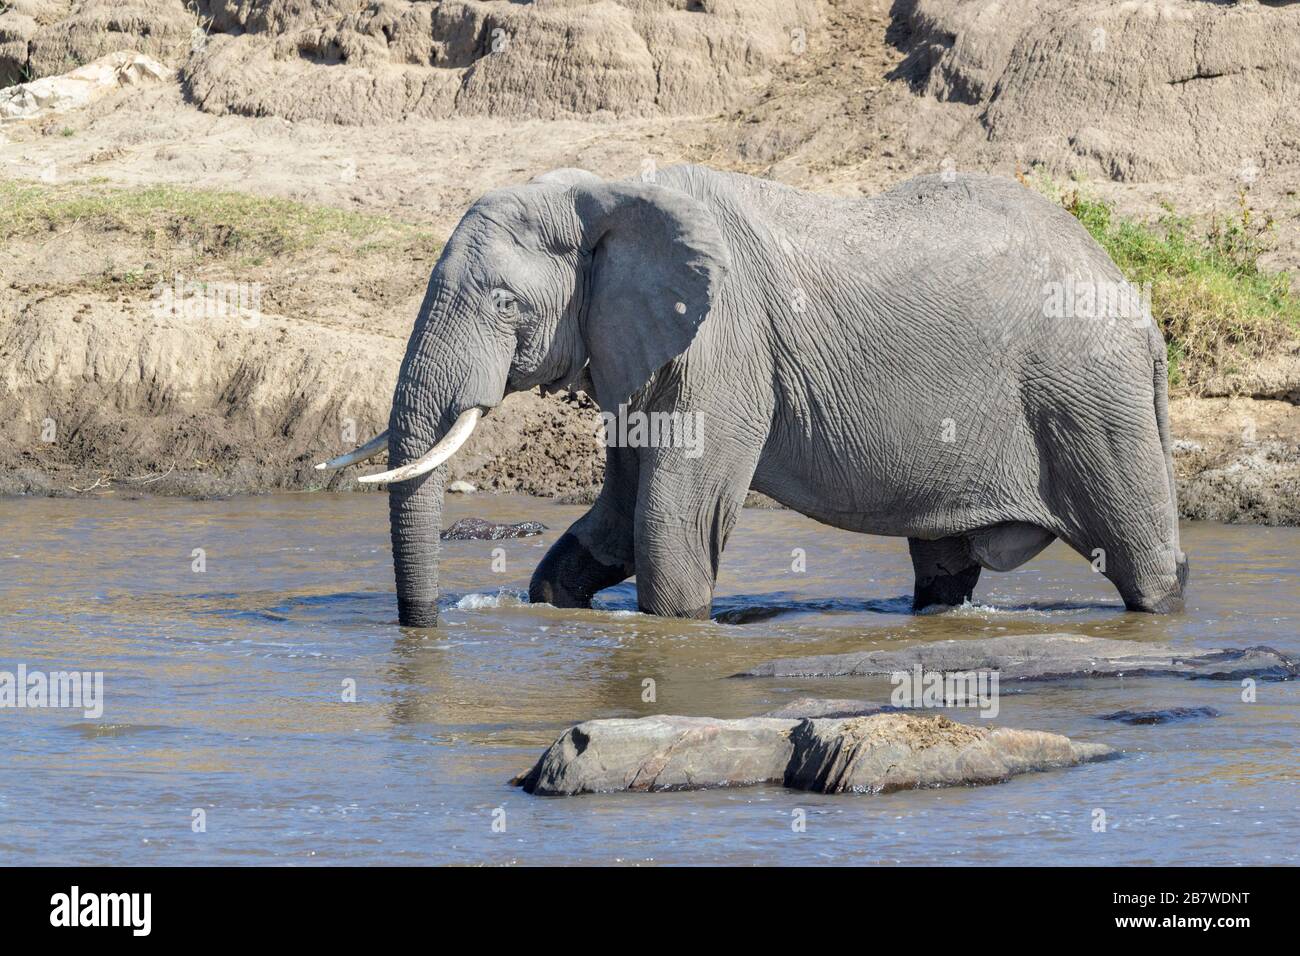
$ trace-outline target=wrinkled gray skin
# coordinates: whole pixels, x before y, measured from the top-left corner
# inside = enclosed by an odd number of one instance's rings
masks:
[[[640,608],[661,616],[707,617],[722,551],[750,487],[818,521],[843,529],[908,538],[916,576],[915,605],[958,604],[970,597],[982,568],[1010,571],[1059,538],[1103,568],[1130,610],[1164,612],[1180,609],[1187,564],[1179,548],[1167,419],[1165,345],[1149,321],[1048,318],[1044,308],[1046,283],[1121,282],[1117,268],[1067,211],[1011,181],[980,175],[922,176],[865,201],[816,196],[758,179],[690,165],[661,170],[655,183],[603,181],[576,170],[558,170],[522,186],[493,191],[472,205],[450,239],[432,275],[400,373],[390,420],[390,467],[400,466],[424,453],[467,408],[492,409],[509,391],[583,383],[603,410],[694,412],[703,453],[691,458],[683,447],[610,448],[600,498],[550,549],[531,580],[530,598],[565,607],[588,606],[594,593],[636,574]],[[417,626],[436,623],[438,540],[445,467],[389,488],[392,534],[401,623]]]

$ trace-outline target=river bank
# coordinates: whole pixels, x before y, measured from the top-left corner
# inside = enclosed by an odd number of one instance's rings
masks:
[[[314,451],[282,434],[239,431],[218,416],[177,414],[160,435],[158,417],[143,415],[108,423],[95,416],[73,423],[70,447],[36,440],[6,448],[0,456],[0,496],[26,495],[123,498],[151,495],[204,498],[289,491],[340,491],[375,493],[355,480],[360,468],[325,478],[311,466],[349,443],[319,441]],[[1241,398],[1175,399],[1171,409],[1181,513],[1187,519],[1300,527],[1300,437],[1294,406],[1282,401]],[[525,392],[511,397],[481,424],[470,444],[449,466],[452,479],[469,482],[478,494],[521,493],[571,503],[589,503],[598,491],[603,471],[603,451],[595,437],[596,412],[582,394],[553,398]],[[95,446],[105,433],[132,435],[133,446]],[[752,492],[748,506],[775,507],[775,503]]]
[[[0,223],[5,242],[0,259],[0,490],[0,495],[172,495],[204,497],[284,491],[354,490],[358,467],[330,476],[311,466],[382,431],[409,329],[440,246],[437,232],[396,218],[235,192],[0,182],[7,209]],[[1231,342],[1183,356],[1170,408],[1182,513],[1187,518],[1278,525],[1300,525],[1300,364],[1290,344],[1262,355],[1230,352]],[[517,393],[486,417],[466,449],[451,462],[451,476],[487,493],[515,492],[576,502],[592,500],[604,474],[596,408],[580,393],[547,396]]]
[[[1089,70],[1062,56],[1059,78],[1024,69],[1024,58],[1058,19],[1050,10],[970,21],[948,0],[890,4],[851,0],[779,7],[798,21],[787,51],[768,16],[760,55],[738,58],[732,46],[695,47],[691,56],[724,58],[696,113],[677,99],[539,114],[529,96],[491,102],[486,112],[388,115],[400,99],[340,95],[339,76],[412,72],[426,82],[451,73],[414,66],[404,43],[428,40],[427,5],[395,1],[412,19],[382,24],[368,14],[340,19],[343,63],[264,61],[269,36],[339,19],[328,3],[307,4],[286,19],[234,23],[230,11],[158,0],[141,21],[110,31],[87,10],[71,12],[76,30],[10,5],[0,27],[24,38],[13,75],[58,73],[64,52],[77,61],[131,43],[177,72],[107,94],[76,110],[5,122],[0,129],[0,495],[218,496],[279,491],[354,490],[356,469],[325,477],[311,466],[384,429],[398,363],[442,240],[477,195],[558,166],[579,166],[610,178],[646,175],[677,161],[703,162],[830,194],[859,197],[935,169],[980,169],[1039,185],[1048,176],[1135,281],[1154,280],[1155,311],[1175,347],[1172,419],[1182,515],[1194,519],[1300,525],[1300,334],[1294,296],[1271,282],[1300,264],[1293,109],[1252,82],[1280,89],[1295,80],[1284,46],[1291,11],[1269,8],[1198,9],[1164,26],[1158,42],[1182,51],[1187,31],[1240,30],[1224,54],[1252,64],[1211,84],[1182,82],[1179,64],[1156,57],[1130,76],[1130,59],[1092,56],[1148,41],[1153,24],[1109,10],[1101,50],[1093,27],[1067,37]],[[485,420],[450,472],[485,493],[516,492],[571,501],[590,500],[602,477],[594,410],[582,396],[515,395]],[[465,82],[501,67],[522,83],[535,73],[508,58],[546,56],[540,44],[511,46],[501,61],[465,49]],[[241,78],[250,62],[278,71],[304,95],[253,104]],[[1204,116],[1219,117],[1213,162],[1194,163]],[[988,99],[1005,86],[1005,101],[1034,102],[1032,82],[1055,98],[1020,114]],[[566,35],[559,10],[535,12],[546,38]],[[1088,125],[1063,135],[1081,103]],[[691,30],[706,28],[714,12],[690,15]],[[529,13],[500,5],[525,30]],[[686,83],[700,71],[673,61]],[[601,38],[583,33],[575,42],[601,48]],[[379,62],[376,43],[401,66]],[[603,85],[583,72],[578,89]],[[349,61],[353,41],[370,52]],[[190,25],[208,38],[191,45]],[[304,114],[339,107],[348,115]]]

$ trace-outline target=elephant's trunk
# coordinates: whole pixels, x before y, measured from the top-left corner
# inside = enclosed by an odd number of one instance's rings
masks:
[[[430,627],[437,624],[439,555],[446,470],[444,465],[422,476],[389,485],[390,524],[400,625],[413,627]],[[402,462],[394,439],[390,447],[390,461]]]
[[[438,624],[440,535],[448,459],[468,439],[483,409],[499,404],[505,387],[493,376],[465,376],[466,385],[427,385],[419,372],[402,372],[390,421],[388,486],[391,536],[400,625],[425,628]],[[420,369],[430,367],[423,363],[411,363]]]
[[[465,374],[464,384],[444,385],[437,381],[428,385],[422,369],[446,367],[438,363],[428,363],[415,359],[400,376],[389,424],[389,471],[375,477],[388,481],[391,536],[400,625],[415,627],[434,627],[438,619],[440,534],[448,458],[468,440],[483,409],[498,405],[504,393],[504,375]],[[496,363],[485,362],[483,367],[492,368]]]
[[[388,484],[391,537],[400,625],[414,627],[432,627],[438,622],[440,536],[447,467],[444,463],[430,471]],[[437,355],[432,359],[412,347],[403,366],[390,415],[388,461],[390,471],[403,470],[425,457],[447,435],[464,392],[462,385],[436,373],[448,367]]]
[[[504,397],[513,356],[514,338],[488,336],[465,313],[466,305],[458,300],[460,283],[446,280],[442,261],[434,273],[399,373],[389,420],[388,472],[370,478],[388,481],[390,525],[400,625],[415,627],[435,626],[438,620],[440,536],[448,458],[468,440],[482,411],[496,407]]]
[[[438,578],[441,520],[447,469],[445,462],[468,439],[482,411],[476,407],[461,414],[439,443],[423,454],[419,453],[408,428],[402,426],[390,430],[389,459],[395,468],[369,479],[389,481],[390,528],[392,541],[400,623],[405,626],[424,627],[437,624]]]

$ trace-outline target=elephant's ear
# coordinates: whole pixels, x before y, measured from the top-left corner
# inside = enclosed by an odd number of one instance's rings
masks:
[[[575,186],[575,206],[583,229],[582,250],[589,256],[591,275],[582,331],[599,406],[612,411],[643,386],[655,371],[686,350],[711,308],[729,264],[729,251],[712,215],[701,202],[682,192],[651,184],[616,182]]]

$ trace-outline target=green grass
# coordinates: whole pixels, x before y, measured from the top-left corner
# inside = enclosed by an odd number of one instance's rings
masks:
[[[122,189],[95,183],[57,186],[0,181],[0,241],[78,228],[107,233],[121,232],[164,250],[186,245],[202,256],[260,262],[275,257],[310,251],[335,251],[366,255],[398,248],[419,247],[432,255],[439,244],[428,230],[387,218],[283,199],[261,197],[243,193],[158,186]]]
[[[1275,223],[1251,211],[1244,190],[1232,215],[1214,217],[1198,231],[1189,217],[1179,215],[1169,206],[1154,224],[1117,216],[1113,205],[1086,194],[1079,186],[1064,191],[1048,183],[1042,190],[1072,213],[1112,258],[1130,282],[1150,289],[1152,313],[1165,335],[1169,353],[1172,384],[1195,389],[1213,377],[1238,373],[1252,362],[1300,344],[1300,300],[1286,272],[1270,272],[1258,266],[1260,257],[1272,248]]]

